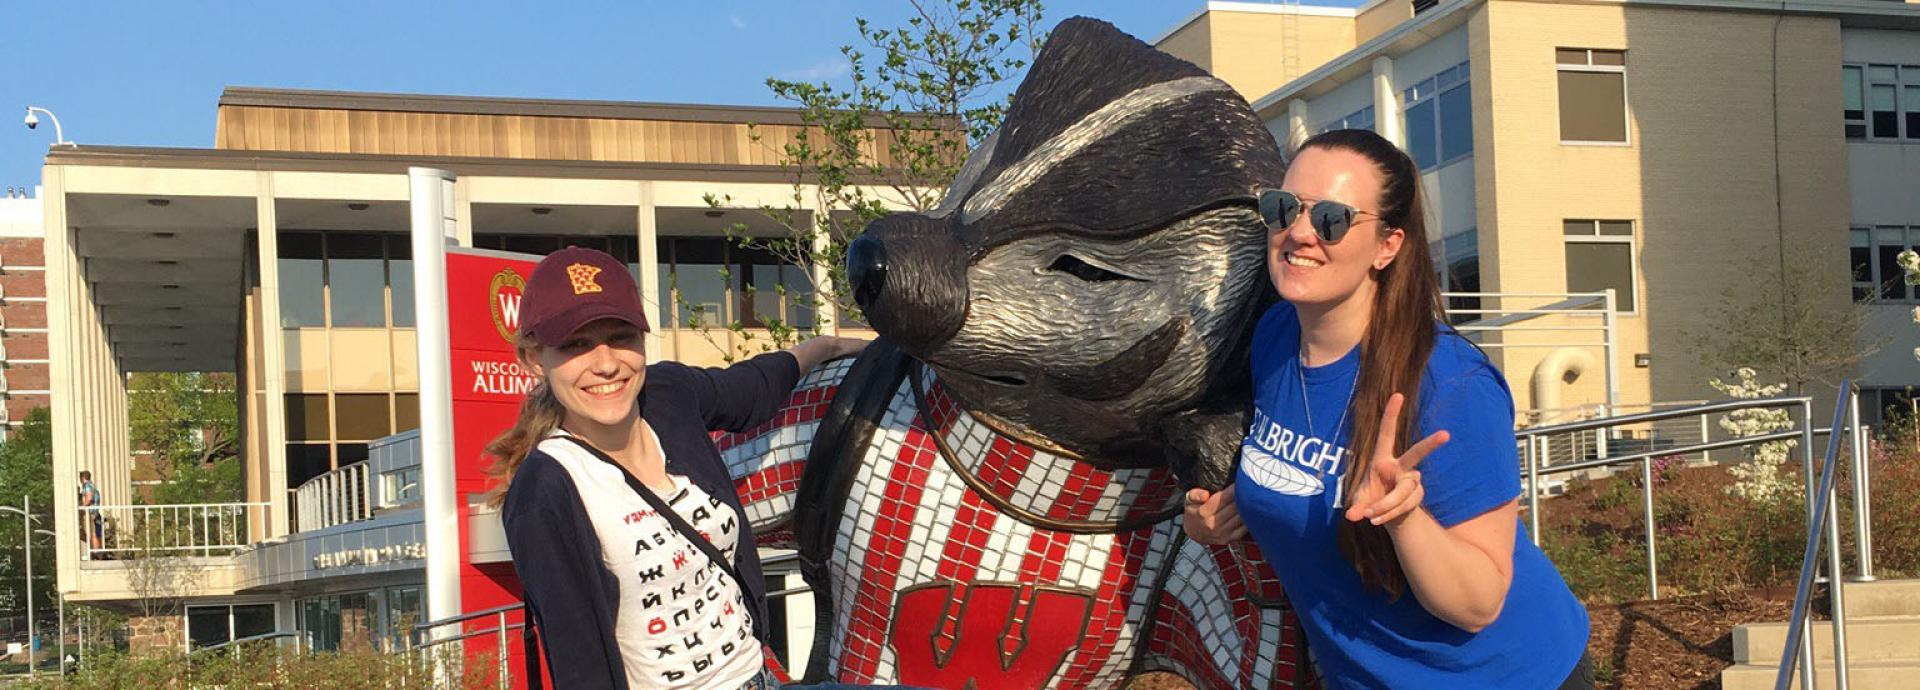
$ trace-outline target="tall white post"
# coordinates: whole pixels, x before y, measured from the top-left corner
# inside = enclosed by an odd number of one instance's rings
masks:
[[[451,401],[450,342],[445,257],[445,246],[457,242],[457,217],[453,189],[455,175],[449,171],[417,167],[409,168],[412,245],[415,297],[420,416],[419,440],[426,549],[427,619],[440,620],[461,614],[461,598],[459,574],[459,509],[455,487]],[[436,640],[449,634],[445,626],[430,630]]]
[[[33,593],[33,565],[31,549],[31,540],[33,533],[31,524],[30,495],[22,495],[23,549],[25,553],[27,639],[27,662],[30,679],[37,677],[37,671],[34,663],[36,659],[35,640],[37,631],[35,627]]]

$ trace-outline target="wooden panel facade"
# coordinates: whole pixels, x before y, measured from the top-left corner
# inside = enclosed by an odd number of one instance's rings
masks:
[[[637,119],[540,115],[419,112],[222,104],[219,109],[216,149],[384,155],[692,164],[779,165],[785,146],[801,132],[801,125]]]

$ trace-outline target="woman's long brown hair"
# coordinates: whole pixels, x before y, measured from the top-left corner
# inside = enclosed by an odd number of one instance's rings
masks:
[[[544,377],[526,395],[515,425],[491,441],[484,451],[496,460],[487,472],[496,482],[487,495],[487,504],[497,508],[502,504],[515,473],[534,448],[557,428],[564,419],[565,409],[554,395]],[[540,344],[529,335],[521,335],[516,344],[523,361],[528,361],[539,352]]]
[[[1435,320],[1444,316],[1435,267],[1429,248],[1417,167],[1407,154],[1371,130],[1330,130],[1307,140],[1300,147],[1353,152],[1376,164],[1384,182],[1380,195],[1379,232],[1382,239],[1398,228],[1405,234],[1395,260],[1372,274],[1378,285],[1361,344],[1361,362],[1348,416],[1351,460],[1342,482],[1342,495],[1350,501],[1369,478],[1382,415],[1391,396],[1397,392],[1405,397],[1393,452],[1399,455],[1417,440],[1418,394],[1427,361],[1437,339]],[[1406,588],[1406,578],[1387,532],[1380,526],[1341,519],[1336,529],[1339,546],[1366,586],[1380,588],[1396,599]]]

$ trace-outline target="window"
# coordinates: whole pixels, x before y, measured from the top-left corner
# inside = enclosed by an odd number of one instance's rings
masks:
[[[1369,105],[1349,114],[1342,118],[1329,122],[1317,130],[1316,134],[1345,129],[1358,129],[1373,130],[1375,125],[1375,112],[1373,106]]]
[[[275,630],[275,605],[268,604],[255,604],[200,606],[188,606],[185,614],[189,649],[201,648],[248,637],[269,633]]]
[[[289,231],[279,233],[281,318],[282,328],[361,327],[414,326],[413,285],[409,238],[403,234]]]
[[[1877,434],[1892,424],[1912,424],[1915,416],[1914,400],[1918,395],[1912,386],[1861,386],[1859,390],[1861,423],[1874,427]]]
[[[1407,147],[1417,166],[1424,170],[1439,167],[1471,155],[1473,146],[1470,76],[1470,64],[1462,62],[1404,90]]]
[[[281,233],[278,237],[281,322],[282,328],[320,327],[325,324],[324,287],[324,265],[320,233]]]
[[[1432,242],[1430,247],[1442,291],[1452,293],[1476,293],[1481,291],[1478,260],[1477,229],[1469,229]],[[1482,300],[1478,297],[1459,297],[1449,296],[1446,302],[1450,322],[1456,325],[1479,320],[1482,315],[1475,313],[1453,314],[1457,310],[1478,310],[1482,308]]]
[[[1909,248],[1920,249],[1920,227],[1880,226],[1876,227],[1853,227],[1850,234],[1850,257],[1852,296],[1856,302],[1920,302],[1920,288],[1907,286],[1898,259],[1900,252]]]
[[[1577,293],[1591,293],[1614,289],[1617,311],[1627,313],[1636,311],[1635,276],[1633,245],[1634,230],[1632,220],[1565,220],[1565,226],[1567,291]]]
[[[1847,137],[1855,139],[1920,139],[1920,65],[1843,65],[1843,114]]]
[[[382,393],[362,394],[343,394],[336,394],[335,406],[337,431],[335,437],[341,440],[370,441],[391,434],[391,406],[388,395]]]
[[[661,237],[659,244],[661,302],[674,308],[662,310],[663,328],[688,328],[723,325],[737,320],[747,327],[765,327],[775,320],[796,328],[810,328],[815,324],[816,312],[811,280],[804,267],[783,263],[778,255],[765,249],[739,246],[735,240],[720,238]]]
[[[1590,143],[1627,143],[1624,51],[1561,48],[1556,50],[1561,136],[1563,142]]]

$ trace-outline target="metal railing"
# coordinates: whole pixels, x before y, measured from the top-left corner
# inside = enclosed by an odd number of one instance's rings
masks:
[[[188,556],[209,556],[230,554],[252,543],[256,534],[264,536],[269,525],[269,502],[244,503],[86,506],[79,508],[83,537],[79,543],[82,559],[97,560],[151,553]]]
[[[295,531],[308,531],[373,518],[373,494],[368,463],[363,461],[347,465],[316,476],[300,485],[295,491],[294,502]]]
[[[209,653],[228,648],[240,646],[253,642],[291,638],[296,652],[300,650],[303,641],[307,641],[307,646],[311,649],[311,643],[303,631],[274,631],[231,640],[191,650],[190,654],[196,654]]]
[[[1811,397],[1792,397],[1754,400],[1733,400],[1673,409],[1516,430],[1523,452],[1530,538],[1539,546],[1542,538],[1540,523],[1540,477],[1601,468],[1610,468],[1637,462],[1640,466],[1646,542],[1649,598],[1659,599],[1656,524],[1654,517],[1653,490],[1653,458],[1691,454],[1785,440],[1799,440],[1804,461],[1811,475]],[[1799,412],[1797,429],[1662,448],[1612,455],[1603,453],[1597,458],[1543,467],[1537,439],[1557,434],[1575,433],[1646,424],[1660,421],[1748,410],[1797,408]]]
[[[1865,455],[1858,448],[1858,402],[1849,381],[1842,381],[1816,493],[1808,494],[1809,524],[1789,628],[1775,685],[1776,690],[1787,690],[1797,664],[1803,690],[1813,690],[1816,686],[1811,635],[1812,620],[1809,600],[1823,538],[1827,546],[1829,581],[1829,601],[1836,687],[1845,690],[1849,687],[1844,590],[1841,580],[1841,544],[1838,522],[1835,515],[1837,459],[1843,431],[1850,437],[1849,442],[1855,445],[1856,477],[1866,463],[1857,460]],[[1843,427],[1850,408],[1853,426]],[[1870,544],[1861,543],[1859,548],[1863,553],[1870,550]],[[1806,476],[1810,482],[1813,476],[1810,470]]]
[[[515,603],[415,624],[408,635],[406,652],[420,655],[422,663],[432,663],[431,655],[440,645],[495,635],[497,650],[499,688],[511,688],[510,631],[525,630],[525,603]],[[797,552],[762,557],[762,568],[771,576],[776,570],[796,568],[799,561]],[[769,603],[793,595],[811,591],[809,587],[805,585],[767,592]],[[438,638],[432,637],[435,629],[455,625],[461,626],[458,632]],[[492,626],[469,628],[464,624],[490,618]],[[510,622],[509,615],[520,611],[522,622]]]

